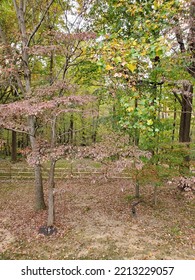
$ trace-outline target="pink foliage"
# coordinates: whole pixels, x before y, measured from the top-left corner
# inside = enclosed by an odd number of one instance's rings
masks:
[[[39,165],[52,159],[56,161],[63,157],[67,157],[66,158],[71,155],[72,155],[73,151],[73,147],[71,146],[64,145],[56,146],[53,148],[52,149],[49,143],[45,141],[44,143],[44,140],[41,144],[40,141],[37,145],[37,148],[33,151],[30,150],[32,149],[27,149],[22,153],[26,155],[26,156],[28,164],[32,166]]]

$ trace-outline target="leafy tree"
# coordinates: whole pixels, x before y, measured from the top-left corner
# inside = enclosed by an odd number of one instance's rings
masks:
[[[33,1],[18,1],[14,0],[12,4],[3,2],[0,9],[7,9],[13,16],[14,24],[10,27],[10,32],[6,34],[7,27],[9,23],[7,16],[1,19],[0,25],[1,47],[2,59],[4,63],[1,71],[4,73],[3,80],[6,84],[9,82],[11,87],[18,90],[20,97],[24,100],[24,104],[30,106],[28,100],[35,98],[37,102],[49,101],[52,97],[53,92],[58,92],[59,96],[63,94],[67,87],[68,82],[63,82],[69,68],[80,55],[82,51],[80,46],[82,41],[94,37],[94,35],[89,33],[71,33],[67,24],[63,32],[58,30],[60,25],[63,30],[62,22],[62,15],[63,13],[61,5],[67,5],[64,0],[58,4],[54,1],[44,1],[41,6]],[[45,204],[43,194],[43,189],[40,156],[37,152],[37,148],[39,144],[39,131],[37,125],[37,115],[33,112],[27,114],[28,122],[27,131],[26,126],[22,127],[15,127],[9,123],[7,127],[13,130],[22,132],[24,130],[29,135],[31,146],[35,159],[35,195],[36,209],[40,209],[45,208]],[[55,12],[54,15],[58,15],[59,19],[53,16],[51,21],[51,15],[49,11]],[[59,64],[54,68],[56,61]],[[44,87],[40,88],[41,83]],[[61,60],[64,55],[65,59]],[[70,6],[66,8],[70,10]],[[49,64],[47,62],[49,56]],[[50,87],[48,86],[49,81]]]

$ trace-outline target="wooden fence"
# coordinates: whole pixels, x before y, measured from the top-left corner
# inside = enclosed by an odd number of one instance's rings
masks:
[[[125,179],[129,179],[132,177],[127,173],[122,173],[114,175],[109,173],[104,170],[106,169],[98,168],[75,168],[77,167],[71,168],[73,167],[67,168],[61,168],[57,167],[55,171],[55,179],[59,179],[58,180],[62,179],[79,178],[83,179],[92,178],[102,178],[104,177],[110,179],[121,178]],[[0,167],[0,181],[15,180],[34,180],[34,172],[33,168],[27,167],[18,167],[11,165],[10,166],[4,167]],[[49,168],[43,168],[42,173],[43,179],[47,180],[49,177]]]

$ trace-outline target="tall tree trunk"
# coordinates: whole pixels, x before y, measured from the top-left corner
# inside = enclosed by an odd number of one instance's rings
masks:
[[[71,144],[73,144],[74,130],[74,117],[72,113],[71,112],[70,119],[70,123],[68,133],[68,142]]]
[[[22,51],[23,69],[24,73],[25,87],[24,98],[27,99],[31,97],[31,73],[29,63],[29,58],[28,54],[27,49],[30,43],[30,41],[36,32],[36,27],[35,29],[35,33],[31,33],[30,39],[28,36],[26,29],[25,21],[24,8],[24,1],[20,1],[19,6],[18,5],[16,1],[17,0],[13,0],[13,1],[17,16],[21,34],[22,36]],[[32,149],[32,153],[34,154],[36,163],[34,172],[35,174],[35,209],[38,210],[45,209],[46,207],[44,200],[43,192],[42,173],[41,166],[39,160],[39,156],[37,152],[36,129],[35,117],[33,116],[29,116],[28,119],[29,132],[30,136],[30,141]]]
[[[180,169],[180,173],[184,173],[184,174],[189,171],[190,167],[190,158],[189,151],[190,145],[189,145],[191,141],[190,135],[191,119],[192,111],[193,91],[193,87],[191,83],[187,81],[186,81],[184,82],[183,83],[183,91],[181,96],[182,98],[182,108],[180,120],[179,140],[180,143],[185,143],[185,148],[184,159],[183,164]]]
[[[116,103],[115,99],[114,99],[112,107],[112,128],[115,129],[116,129],[117,125],[117,121],[116,116],[117,112],[116,111]]]
[[[55,172],[55,166],[56,162],[55,155],[53,158],[51,155],[50,164],[50,171],[49,180],[48,199],[48,217],[47,226],[49,227],[53,226],[55,219],[54,199],[54,192],[55,184],[54,180]],[[55,147],[56,143],[56,117],[54,116],[51,122],[51,149],[53,149]]]
[[[192,109],[193,91],[193,87],[191,83],[187,81],[183,82],[183,90],[181,95],[182,99],[181,106],[182,104],[182,108],[180,121],[179,140],[179,142],[185,143],[185,142],[189,143],[190,141],[190,131],[191,121]]]
[[[49,177],[48,196],[48,213],[47,226],[48,228],[53,226],[54,224],[55,217],[54,200],[54,193],[55,183],[54,179],[55,173],[55,167],[56,161],[55,159],[51,157],[50,160],[50,170]],[[56,143],[56,118],[54,115],[51,120],[51,149],[53,149],[55,147]],[[52,86],[54,73],[53,74],[54,66],[54,54],[52,50],[51,54],[50,59],[50,86],[51,84]],[[52,29],[53,28],[49,28],[51,32]]]
[[[46,209],[46,205],[44,199],[43,185],[42,174],[42,168],[40,163],[39,154],[38,152],[37,154],[37,146],[35,134],[35,117],[33,116],[29,116],[28,122],[29,126],[30,140],[31,145],[33,154],[34,154],[35,159],[34,175],[35,173],[35,208],[38,212],[38,210]]]
[[[176,93],[175,96],[180,103],[182,108],[181,113],[180,123],[179,136],[179,142],[186,143],[187,151],[189,148],[189,144],[191,140],[190,135],[191,117],[192,113],[193,91],[193,87],[190,81],[183,81],[183,89],[181,95],[181,99]],[[176,37],[180,48],[181,53],[187,53],[188,57],[192,59],[189,64],[186,68],[187,72],[195,79],[195,0],[191,0],[189,8],[189,31],[187,39],[187,47],[185,47],[182,31],[177,19],[175,30]],[[184,157],[184,169],[182,166],[182,172],[188,169],[189,171],[190,163],[190,159],[188,151]]]
[[[16,162],[17,160],[17,135],[15,131],[12,131],[12,145],[11,158],[12,162]]]
[[[48,215],[47,226],[50,227],[54,225],[55,217],[54,200],[54,192],[55,184],[54,180],[55,170],[55,165],[56,161],[53,159],[51,159],[50,170],[49,182],[48,197]]]
[[[82,107],[81,118],[81,123],[82,127],[81,136],[81,144],[82,146],[86,146],[86,136],[85,127],[86,123],[85,125],[84,109]]]
[[[139,130],[140,129],[136,128],[134,130],[134,143],[137,147],[139,144]],[[134,104],[135,108],[134,106],[135,110],[138,108],[138,100],[139,99],[135,98],[135,103]],[[137,122],[137,117],[135,117],[135,122]]]
[[[10,132],[11,131],[7,130],[7,134],[6,147],[6,156],[10,156]]]
[[[172,142],[176,141],[175,140],[175,132],[176,126],[177,112],[176,103],[176,99],[175,97],[174,104],[174,113],[173,118],[172,133]],[[172,148],[173,150],[173,145]]]
[[[35,210],[39,211],[40,210],[46,209],[46,205],[44,199],[43,185],[42,174],[42,169],[40,164],[36,164],[34,169],[35,179]]]
[[[67,136],[66,127],[66,121],[64,118],[63,123],[63,142],[64,144],[67,143],[66,134]]]

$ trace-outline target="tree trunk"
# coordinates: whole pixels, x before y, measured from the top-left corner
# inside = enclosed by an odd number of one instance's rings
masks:
[[[190,160],[189,149],[190,145],[189,145],[191,140],[190,135],[191,119],[192,111],[193,91],[193,87],[191,83],[187,81],[186,80],[183,84],[182,100],[181,105],[182,103],[182,108],[180,120],[179,140],[180,143],[186,143],[186,147],[183,163],[181,167],[180,168],[180,173],[185,174],[189,172],[190,166]]]
[[[6,147],[6,156],[10,156],[10,132],[11,131],[7,130],[7,134]]]
[[[22,36],[22,57],[23,65],[24,77],[25,85],[24,98],[27,99],[31,97],[31,73],[29,63],[29,56],[27,50],[28,45],[29,47],[30,41],[36,32],[37,30],[31,34],[30,39],[28,36],[25,23],[24,4],[21,0],[18,7],[17,0],[13,0],[13,1],[17,16],[21,34]],[[30,140],[32,151],[35,157],[35,163],[36,161],[35,168],[35,209],[38,210],[44,209],[46,208],[44,200],[43,191],[43,189],[41,167],[39,160],[39,156],[37,152],[36,134],[36,130],[35,117],[33,116],[29,116],[28,119],[29,132],[30,136]]]
[[[172,133],[172,144],[175,140],[175,132],[176,126],[177,112],[176,103],[176,99],[175,97],[174,104],[174,114],[173,118]],[[173,150],[173,145],[172,148]]]
[[[15,131],[12,131],[12,145],[11,158],[12,162],[16,162],[17,160],[17,135]]]
[[[74,118],[72,113],[70,116],[70,123],[68,133],[68,142],[71,144],[73,144],[74,128]]]
[[[41,166],[42,165],[38,164],[34,166],[35,182],[35,210],[37,211],[41,210],[46,209],[45,201],[44,200],[44,196],[42,180],[42,173]]]
[[[50,171],[49,180],[48,199],[48,218],[47,225],[48,227],[52,227],[54,223],[55,218],[54,203],[54,193],[55,181],[54,183],[55,167],[56,161],[55,157],[52,157],[51,155],[50,164]],[[53,149],[55,147],[56,143],[56,117],[54,116],[51,122],[51,149]]]
[[[191,119],[192,111],[193,91],[193,87],[190,81],[183,81],[183,90],[181,95],[181,99],[176,95],[177,100],[178,99],[180,103],[182,108],[180,122],[179,138],[179,142],[186,143],[187,150],[189,150],[189,144],[191,140],[190,137],[190,133]],[[175,31],[176,36],[180,49],[181,53],[188,52],[188,56],[191,60],[189,64],[186,68],[187,72],[195,79],[195,0],[190,0],[189,19],[188,21],[189,25],[189,30],[187,38],[187,48],[185,47],[184,40],[181,28],[179,25],[177,19]],[[189,172],[190,164],[190,157],[188,151],[184,157],[184,161],[183,165],[180,170],[182,173],[186,172],[186,168]]]
[[[86,139],[85,124],[84,110],[82,107],[81,118],[81,123],[82,127],[81,136],[81,146],[86,146],[87,143],[85,142],[87,142]]]
[[[35,208],[38,212],[38,210],[46,209],[46,206],[44,200],[44,196],[42,178],[42,168],[40,163],[39,154],[38,152],[37,154],[37,145],[35,135],[35,117],[33,116],[29,116],[28,120],[30,139],[30,141],[32,149],[32,153],[34,153],[35,167],[34,166],[35,182]]]
[[[193,87],[191,83],[187,81],[183,82],[183,91],[181,96],[182,98],[182,108],[180,122],[179,138],[179,142],[183,143],[187,142],[188,144],[190,141],[190,132],[191,120],[192,110],[193,92]]]
[[[100,107],[100,100],[98,100],[97,107],[97,116],[93,116],[92,123],[92,137],[91,135],[92,143],[94,143],[95,145],[97,138],[98,129],[99,123],[98,125],[99,121]],[[114,104],[113,106],[113,111],[114,109]]]
[[[134,130],[134,143],[137,147],[139,144],[139,130],[140,129],[136,128]],[[135,98],[135,105],[134,103],[135,107],[133,108],[137,109],[138,107],[138,100],[139,99]],[[135,122],[137,122],[137,117],[135,117]]]
[[[51,160],[50,171],[49,183],[48,196],[48,215],[47,226],[50,227],[54,225],[55,218],[54,203],[54,192],[55,184],[54,180],[55,168],[55,160]]]

